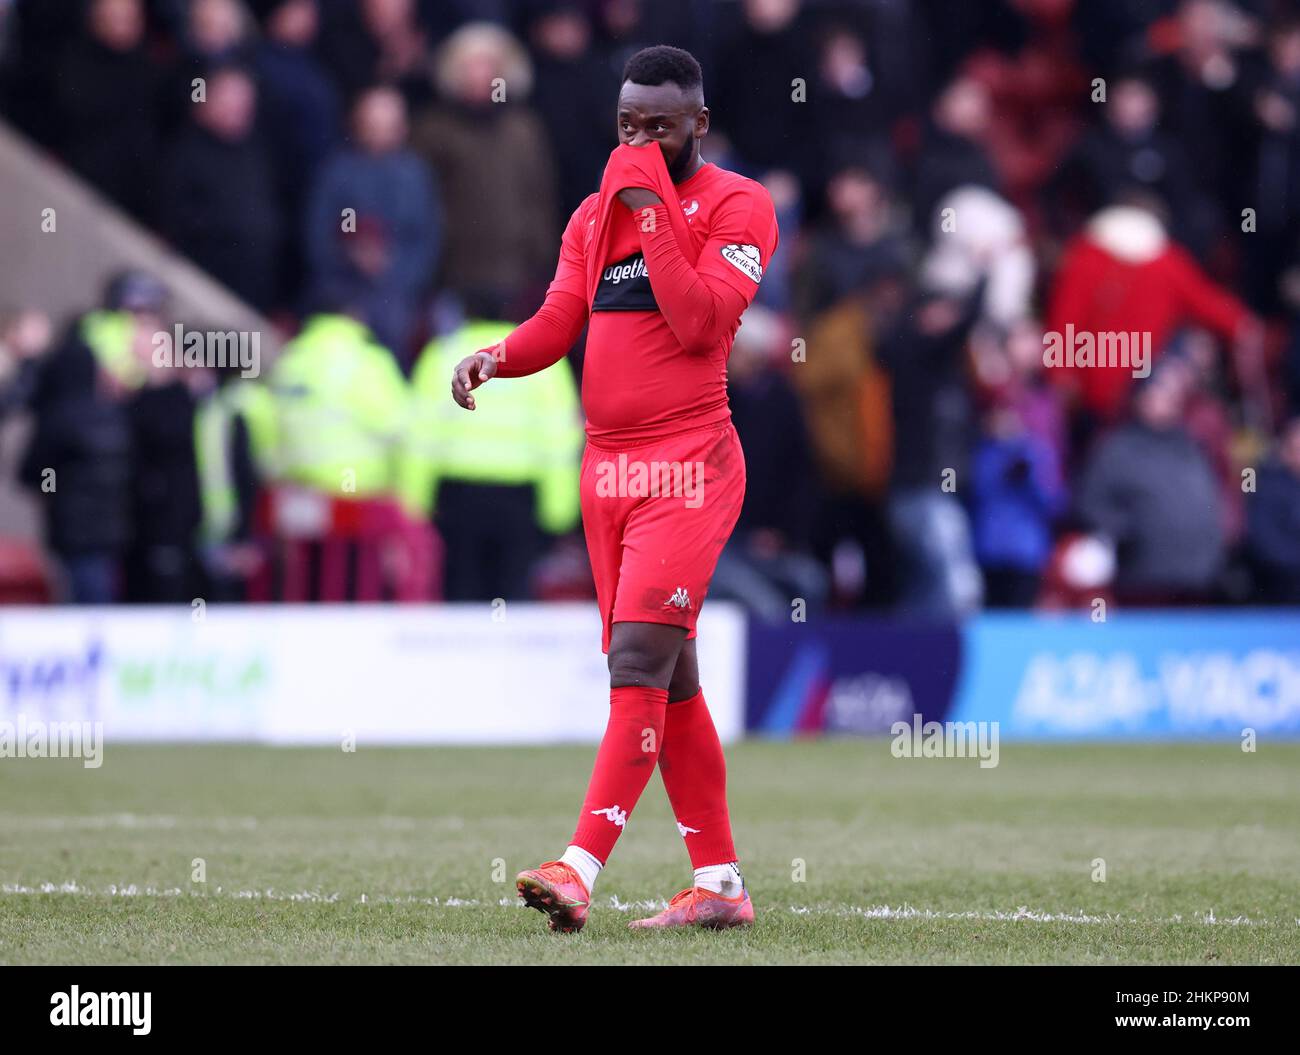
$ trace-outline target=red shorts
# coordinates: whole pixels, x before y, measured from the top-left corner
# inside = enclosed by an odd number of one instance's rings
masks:
[[[697,619],[718,559],[740,515],[746,480],[744,457],[736,431],[730,422],[639,446],[609,451],[587,443],[583,458],[580,489],[583,524],[603,623],[602,650],[608,652],[612,625],[617,622],[646,622],[682,626],[693,639]]]

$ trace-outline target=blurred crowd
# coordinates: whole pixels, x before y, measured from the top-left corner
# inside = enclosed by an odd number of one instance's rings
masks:
[[[732,410],[749,463],[747,501],[710,593],[786,619],[795,598],[812,608],[876,608],[942,620],[987,607],[1300,603],[1300,9],[1279,0],[343,0],[13,0],[1,4],[0,103],[5,119],[267,317],[291,339],[257,379],[230,370],[157,368],[150,338],[173,325],[164,276],[124,273],[63,334],[20,304],[0,318],[3,412],[30,411],[35,424],[21,463],[70,599],[90,601],[244,597],[285,514],[265,496],[280,486],[392,507],[436,534],[430,588],[447,599],[584,596],[589,590],[576,507],[582,343],[555,371],[493,386],[491,420],[449,412],[450,365],[496,341],[541,304],[568,214],[596,187],[615,138],[613,111],[623,62],[644,45],[674,43],[700,58],[712,121],[704,158],[764,182],[776,204],[782,242],[736,339],[729,370]],[[1150,352],[1144,369],[1048,362],[1045,337],[1119,333]]]

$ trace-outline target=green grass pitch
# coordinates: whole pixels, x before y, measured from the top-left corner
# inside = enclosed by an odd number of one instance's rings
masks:
[[[790,743],[747,742],[728,749],[733,821],[758,921],[749,931],[634,933],[626,922],[689,884],[690,870],[659,779],[655,776],[597,888],[588,927],[578,936],[551,935],[540,914],[516,906],[513,874],[559,854],[570,834],[595,750],[590,747],[467,749],[280,749],[232,746],[106,746],[103,768],[87,771],[78,760],[0,760],[0,963],[503,963],[507,964],[632,963],[1300,963],[1300,744],[1261,743],[1254,754],[1234,743],[1163,745],[1002,745],[999,767],[982,771],[974,759],[893,759],[888,740],[823,740]],[[194,859],[202,859],[207,881],[193,882]]]

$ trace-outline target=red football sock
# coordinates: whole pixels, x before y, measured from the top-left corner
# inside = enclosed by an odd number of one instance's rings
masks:
[[[667,690],[663,688],[628,686],[612,688],[609,721],[600,745],[577,827],[571,843],[582,848],[605,863],[653,772],[664,736]]]
[[[690,699],[668,704],[659,766],[672,807],[686,844],[693,869],[736,861],[726,797],[726,770],[723,750],[701,690]]]

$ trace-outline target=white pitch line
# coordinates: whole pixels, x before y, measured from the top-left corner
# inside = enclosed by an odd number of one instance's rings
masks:
[[[0,820],[0,830],[28,831],[137,830],[171,830],[181,827],[212,828],[218,830],[254,830],[260,825],[258,819],[251,817],[195,817],[179,818],[175,816],[116,813],[72,816],[10,817]]]
[[[515,898],[507,897],[491,900],[451,896],[447,898],[365,894],[345,896],[337,892],[262,890],[226,890],[219,886],[210,891],[165,887],[110,884],[102,888],[90,888],[73,881],[55,884],[47,882],[32,886],[20,884],[0,884],[0,896],[61,894],[86,896],[252,900],[279,902],[388,904],[392,905],[415,904],[433,907],[525,907]],[[1212,910],[1186,918],[1180,913],[1167,918],[1145,919],[1112,914],[1096,915],[1084,913],[1046,912],[1022,906],[1013,911],[937,911],[904,904],[900,906],[814,906],[788,905],[784,909],[793,915],[832,916],[888,920],[962,920],[982,922],[1017,922],[1095,924],[1117,923],[1192,924],[1228,926],[1274,925],[1279,921],[1241,917],[1218,918]],[[658,911],[667,906],[664,900],[624,900],[612,894],[605,902],[593,905],[621,912]]]
[[[266,818],[225,816],[187,816],[140,814],[120,812],[114,814],[22,816],[0,816],[0,831],[30,831],[171,830],[181,828],[214,829],[218,831],[244,831],[285,826],[321,826],[339,824],[341,819],[283,816]],[[451,816],[428,818],[380,816],[359,818],[342,818],[343,823],[354,821],[369,828],[400,831],[446,830],[462,830],[466,825],[464,818]]]

